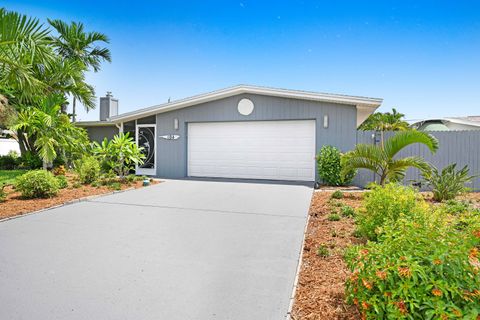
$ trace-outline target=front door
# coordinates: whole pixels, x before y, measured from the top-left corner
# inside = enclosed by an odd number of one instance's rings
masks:
[[[136,142],[139,147],[143,148],[142,152],[145,156],[144,163],[136,167],[136,175],[155,175],[156,173],[155,152],[156,154],[156,126],[151,124],[139,124],[136,128]]]

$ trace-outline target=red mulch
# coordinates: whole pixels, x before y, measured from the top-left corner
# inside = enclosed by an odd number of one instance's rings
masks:
[[[344,284],[349,272],[343,259],[343,251],[347,247],[360,241],[352,235],[354,228],[354,221],[350,218],[342,217],[340,221],[329,221],[327,217],[335,207],[329,204],[331,192],[321,191],[314,194],[310,208],[310,218],[306,233],[302,264],[295,296],[295,300],[291,316],[293,320],[308,319],[359,319],[360,315],[355,306],[345,303]],[[345,192],[343,199],[333,201],[341,202],[356,208],[360,206],[363,195],[361,192]],[[327,245],[331,256],[324,258],[317,255],[317,249],[322,244]],[[338,207],[337,212],[341,213]]]
[[[51,198],[39,199],[25,199],[21,198],[20,193],[15,191],[12,186],[7,186],[5,189],[8,195],[5,201],[0,203],[0,219],[11,217],[63,204],[72,200],[78,199],[90,196],[110,193],[114,190],[106,186],[94,187],[90,185],[82,185],[77,188],[73,188],[72,185],[74,178],[71,174],[67,174],[67,177],[70,182],[68,188],[59,190],[59,192],[57,196]],[[142,181],[137,181],[130,184],[122,184],[120,189],[124,190],[130,188],[142,188]],[[150,184],[155,184],[159,182],[154,180]]]

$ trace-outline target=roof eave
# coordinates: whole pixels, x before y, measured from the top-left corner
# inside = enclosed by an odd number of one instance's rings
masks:
[[[383,99],[352,96],[329,94],[290,90],[248,86],[237,86],[195,96],[168,103],[157,105],[147,108],[127,113],[109,118],[109,121],[116,123],[128,121],[157,114],[171,111],[195,105],[236,95],[246,93],[264,95],[305,100],[329,102],[343,104],[352,105],[363,108],[370,108],[372,112],[380,106],[383,101]]]

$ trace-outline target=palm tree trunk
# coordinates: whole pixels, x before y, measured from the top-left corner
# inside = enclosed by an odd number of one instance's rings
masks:
[[[75,122],[76,120],[76,98],[74,97],[73,96],[72,112],[72,122]]]

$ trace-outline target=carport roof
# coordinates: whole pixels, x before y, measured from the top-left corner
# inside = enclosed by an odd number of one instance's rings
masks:
[[[109,120],[115,123],[119,123],[174,110],[233,96],[246,93],[305,100],[330,102],[357,106],[357,125],[361,124],[371,113],[381,105],[383,99],[348,95],[324,93],[305,91],[284,89],[246,85],[235,86],[174,101],[145,108],[111,117]]]

